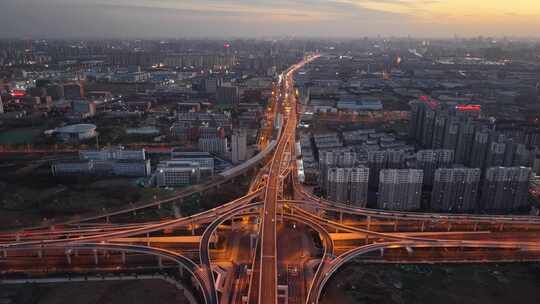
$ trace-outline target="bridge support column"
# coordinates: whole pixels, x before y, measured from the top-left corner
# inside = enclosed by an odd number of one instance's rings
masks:
[[[397,232],[398,225],[398,221],[397,216],[394,221],[394,232]]]
[[[95,265],[98,265],[99,261],[99,259],[97,249],[94,249],[93,252],[94,257],[94,261]]]
[[[371,224],[371,216],[367,216],[367,230],[370,230]]]
[[[108,216],[106,216],[106,223],[110,223],[110,217]]]
[[[504,223],[501,223],[499,229],[499,231],[503,231],[504,227]]]
[[[366,233],[365,238],[365,243],[366,245],[369,244],[369,234]]]
[[[184,268],[180,263],[179,266],[179,271],[180,277],[183,277],[184,275]]]
[[[150,237],[149,233],[146,233],[147,245],[149,248],[150,246]]]
[[[421,226],[421,232],[424,232],[425,228],[425,223],[426,222],[422,221]]]
[[[159,269],[162,269],[163,268],[163,264],[162,259],[159,255],[158,257],[158,265]]]
[[[259,235],[251,233],[253,234],[250,234],[250,251],[253,252],[256,250],[257,238],[258,236]]]
[[[478,224],[476,221],[474,224],[473,231],[477,231],[478,225]]]
[[[43,257],[43,251],[44,250],[40,249],[38,251],[38,258],[42,259]]]
[[[123,250],[121,253],[122,259],[122,263],[125,264],[126,264],[126,254]]]
[[[6,258],[8,257],[8,251],[7,250],[3,250],[3,257]]]
[[[448,229],[446,230],[451,231],[452,227],[452,223],[450,221],[448,224]]]
[[[190,224],[192,236],[195,235],[195,225],[193,222]]]
[[[380,248],[379,252],[380,250],[380,256],[383,257],[384,255],[384,248]]]
[[[339,223],[342,224],[343,224],[343,212],[340,211],[339,214]]]
[[[66,251],[66,258],[69,266],[70,264],[71,266],[72,262],[71,255],[69,251]]]

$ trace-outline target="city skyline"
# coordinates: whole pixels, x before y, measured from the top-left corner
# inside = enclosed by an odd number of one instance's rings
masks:
[[[387,36],[446,37],[496,36],[539,37],[535,30],[540,24],[540,4],[532,0],[526,0],[510,3],[500,0],[490,1],[438,0],[313,0],[277,1],[263,0],[255,1],[237,0],[227,1],[205,0],[200,1],[162,0],[101,0],[90,3],[82,0],[25,0],[19,1],[8,0],[1,3],[2,11],[10,11],[0,22],[3,29],[0,38],[150,38],[211,37],[253,37],[286,36],[333,38],[353,38],[378,35]]]

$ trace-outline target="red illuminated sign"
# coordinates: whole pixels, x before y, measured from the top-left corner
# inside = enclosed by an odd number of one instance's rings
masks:
[[[481,106],[479,105],[457,105],[456,108],[457,110],[462,111],[479,111],[481,110]]]
[[[26,94],[27,93],[23,90],[12,90],[11,92],[11,96],[14,97],[24,97]]]

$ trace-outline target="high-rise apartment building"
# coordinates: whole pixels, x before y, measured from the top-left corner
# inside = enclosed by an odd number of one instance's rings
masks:
[[[475,137],[475,125],[469,120],[461,121],[459,129],[459,134],[455,151],[455,163],[465,165],[470,165],[471,157],[471,153]]]
[[[365,207],[367,203],[369,169],[365,167],[359,167],[357,168],[329,168],[327,174],[328,183],[327,198],[332,201],[350,204],[361,207]]]
[[[353,152],[324,151],[319,153],[319,170],[320,174],[319,177],[320,185],[325,191],[327,188],[327,181],[328,183],[327,175],[328,169],[334,167],[354,167],[358,158],[357,153]]]
[[[483,211],[499,212],[522,208],[528,206],[528,194],[529,182],[531,174],[531,168],[523,167],[491,167],[486,170],[485,178],[482,189],[481,207]]]
[[[490,136],[490,132],[487,130],[476,130],[471,152],[470,167],[484,169],[485,167],[485,162],[489,145]]]
[[[421,150],[417,152],[417,169],[423,170],[424,174],[424,184],[428,186],[432,186],[434,178],[435,171],[440,168],[448,168],[452,166],[454,159],[454,150],[444,149],[439,149],[433,150]]]
[[[435,123],[436,111],[430,108],[431,107],[426,107],[421,133],[421,137],[420,142],[423,147],[427,148],[432,146],[433,142],[433,137],[434,127]]]
[[[379,175],[381,170],[386,169],[400,169],[405,167],[405,152],[401,150],[379,150],[375,151],[368,151],[368,166],[370,170],[370,187],[377,187],[379,183]]]
[[[487,152],[485,163],[485,167],[487,168],[492,167],[503,166],[505,158],[506,144],[501,142],[492,142],[489,144],[489,148]]]
[[[455,151],[457,149],[458,137],[459,139],[460,122],[458,117],[453,116],[449,118],[446,124],[445,131],[442,148],[445,149],[450,149]]]
[[[447,113],[439,112],[436,115],[434,125],[432,143],[431,147],[434,149],[439,149],[443,148],[444,143],[444,139],[446,130],[446,126],[448,118],[446,114]]]
[[[481,170],[477,168],[443,168],[435,170],[434,182],[431,199],[431,208],[436,211],[443,212],[470,212],[477,209],[479,184],[481,175]]]
[[[423,174],[422,170],[412,169],[386,169],[380,171],[380,182],[379,187],[377,207],[381,209],[400,210],[415,210],[421,208],[421,199],[423,179]]]

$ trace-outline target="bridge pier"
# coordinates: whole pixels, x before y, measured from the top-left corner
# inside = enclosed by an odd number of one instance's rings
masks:
[[[474,224],[473,231],[475,231],[476,232],[478,227],[478,223],[476,221]]]
[[[158,256],[158,268],[161,269],[163,268],[163,262],[161,256]]]
[[[447,231],[450,232],[452,228],[452,223],[450,222],[448,222],[448,226]]]
[[[398,221],[397,216],[394,221],[394,232],[397,232],[398,225]]]
[[[370,230],[371,224],[371,216],[367,216],[367,230]]]
[[[343,212],[340,211],[339,214],[339,223],[342,224],[343,224]]]
[[[499,232],[500,230],[502,232],[504,228],[504,223],[501,223],[499,228]]]
[[[178,265],[180,277],[183,277],[184,275],[184,267],[180,264]]]
[[[3,257],[6,258],[8,257],[8,251],[4,249],[3,252]]]
[[[126,254],[123,250],[121,253],[122,261],[123,264],[126,264]]]
[[[380,248],[379,252],[380,250],[380,256],[383,257],[384,255],[384,248]]]
[[[150,246],[150,234],[148,233],[146,233],[147,245],[149,248]]]
[[[66,257],[68,265],[71,265],[72,263],[71,255],[69,251],[66,251]]]
[[[425,228],[425,223],[426,222],[422,221],[421,226],[421,232],[424,232]]]
[[[99,263],[99,259],[97,249],[94,249],[93,252],[94,257],[94,261],[95,265],[98,265]]]
[[[256,248],[255,248],[256,246],[258,235],[253,233],[251,234],[250,235],[250,250],[252,254]]]

